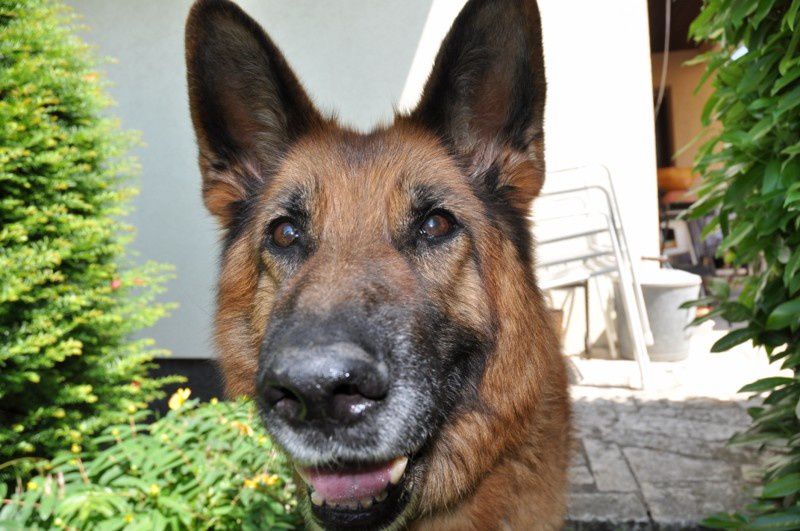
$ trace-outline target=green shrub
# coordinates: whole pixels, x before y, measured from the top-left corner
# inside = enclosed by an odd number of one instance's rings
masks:
[[[154,352],[148,340],[130,341],[131,334],[164,316],[165,307],[152,301],[163,285],[164,269],[152,263],[136,268],[125,262],[125,249],[133,230],[120,220],[135,189],[122,184],[137,168],[126,152],[135,138],[119,131],[118,123],[103,113],[110,103],[90,49],[76,36],[72,15],[56,2],[45,0],[0,0],[0,482],[25,458],[50,457],[57,449],[73,443],[81,445],[84,437],[142,407],[156,396],[161,383],[146,377]]]
[[[765,348],[771,362],[777,362],[794,373],[794,378],[769,378],[747,385],[741,392],[767,393],[762,405],[748,410],[754,422],[748,431],[735,437],[733,442],[756,444],[771,450],[757,502],[738,515],[717,515],[704,523],[719,528],[800,529],[800,381],[797,376],[800,359],[800,105],[800,0],[707,0],[691,31],[694,39],[713,42],[714,48],[700,58],[707,62],[707,77],[714,76],[714,92],[704,110],[705,125],[717,119],[722,129],[701,148],[695,167],[702,176],[699,199],[691,211],[694,216],[716,213],[715,221],[707,230],[721,229],[724,236],[720,253],[728,263],[751,268],[738,299],[729,301],[730,289],[724,282],[716,285],[709,301],[716,306],[712,313],[742,324],[714,344],[713,351],[723,351],[748,340]],[[748,52],[734,60],[731,55],[743,45]]]
[[[249,402],[216,402],[200,405],[195,401],[185,401],[189,390],[179,390],[170,401],[172,412],[150,424],[132,421],[106,429],[95,441],[108,447],[90,458],[68,452],[56,458],[47,472],[30,480],[0,508],[0,529],[64,528],[113,530],[122,528],[147,530],[172,529],[294,529],[301,525],[290,465],[272,445],[261,425],[256,408]],[[142,420],[141,411],[135,418]]]

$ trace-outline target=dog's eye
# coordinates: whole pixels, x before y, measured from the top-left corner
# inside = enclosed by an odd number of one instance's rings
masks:
[[[451,234],[455,229],[456,225],[454,220],[450,214],[442,211],[434,211],[427,216],[420,227],[420,234],[429,240],[437,240]]]
[[[291,220],[283,220],[276,223],[273,228],[271,234],[272,241],[277,247],[284,248],[290,247],[292,245],[300,238],[300,230],[293,224]]]

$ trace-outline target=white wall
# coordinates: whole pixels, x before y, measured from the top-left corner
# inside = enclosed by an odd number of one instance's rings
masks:
[[[654,257],[659,255],[658,216],[655,143],[647,2],[640,0],[539,0],[542,16],[548,85],[548,102],[546,112],[546,154],[548,171],[587,164],[603,164],[610,170],[620,205],[621,214],[634,261],[643,256]],[[583,292],[577,289],[575,303],[566,317],[568,325],[564,345],[565,353],[582,352],[585,326]],[[604,327],[601,302],[591,290],[591,317],[590,344],[601,338]],[[545,187],[558,187],[557,176],[551,176]],[[655,267],[656,262],[647,262],[646,266]]]
[[[546,113],[547,166],[549,170],[585,164],[603,164],[610,168],[621,205],[621,213],[634,256],[658,256],[658,238],[656,164],[647,3],[641,0],[540,0],[542,16],[548,80],[548,103]]]
[[[213,286],[217,258],[216,229],[202,207],[194,141],[188,115],[182,45],[184,18],[190,4],[188,0],[139,0],[131,2],[100,0],[68,0],[85,19],[87,40],[98,45],[100,53],[119,60],[107,67],[124,127],[141,130],[147,146],[136,151],[144,168],[133,221],[140,231],[136,246],[142,257],[176,264],[177,274],[165,299],[180,302],[181,308],[157,326],[152,335],[178,357],[209,357]],[[654,255],[658,252],[655,165],[646,1],[638,0],[541,0],[549,89],[546,130],[548,167],[553,169],[587,163],[605,163],[613,172],[635,255]],[[240,0],[240,4],[267,28],[322,110],[336,110],[343,121],[362,129],[391,117],[393,104],[411,105],[415,100],[438,45],[463,0]]]

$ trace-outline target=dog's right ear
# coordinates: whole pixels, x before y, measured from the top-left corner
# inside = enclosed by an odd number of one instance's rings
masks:
[[[323,121],[282,55],[260,26],[237,6],[226,0],[198,0],[192,8],[186,23],[185,46],[190,108],[199,149],[200,166],[203,177],[203,197],[207,208],[227,227],[244,201],[259,189],[276,169],[286,151],[295,140]]]

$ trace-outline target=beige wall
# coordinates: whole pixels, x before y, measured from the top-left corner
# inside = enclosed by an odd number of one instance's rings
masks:
[[[691,167],[698,149],[703,142],[694,140],[702,132],[701,117],[703,108],[713,90],[710,82],[705,83],[696,94],[695,92],[705,69],[705,65],[686,65],[685,62],[695,57],[699,52],[695,50],[678,50],[669,53],[667,71],[666,85],[669,89],[672,129],[673,152],[678,153],[673,165],[677,167]],[[659,87],[663,58],[663,53],[652,54],[652,82],[655,90]],[[694,141],[692,145],[686,146]]]

